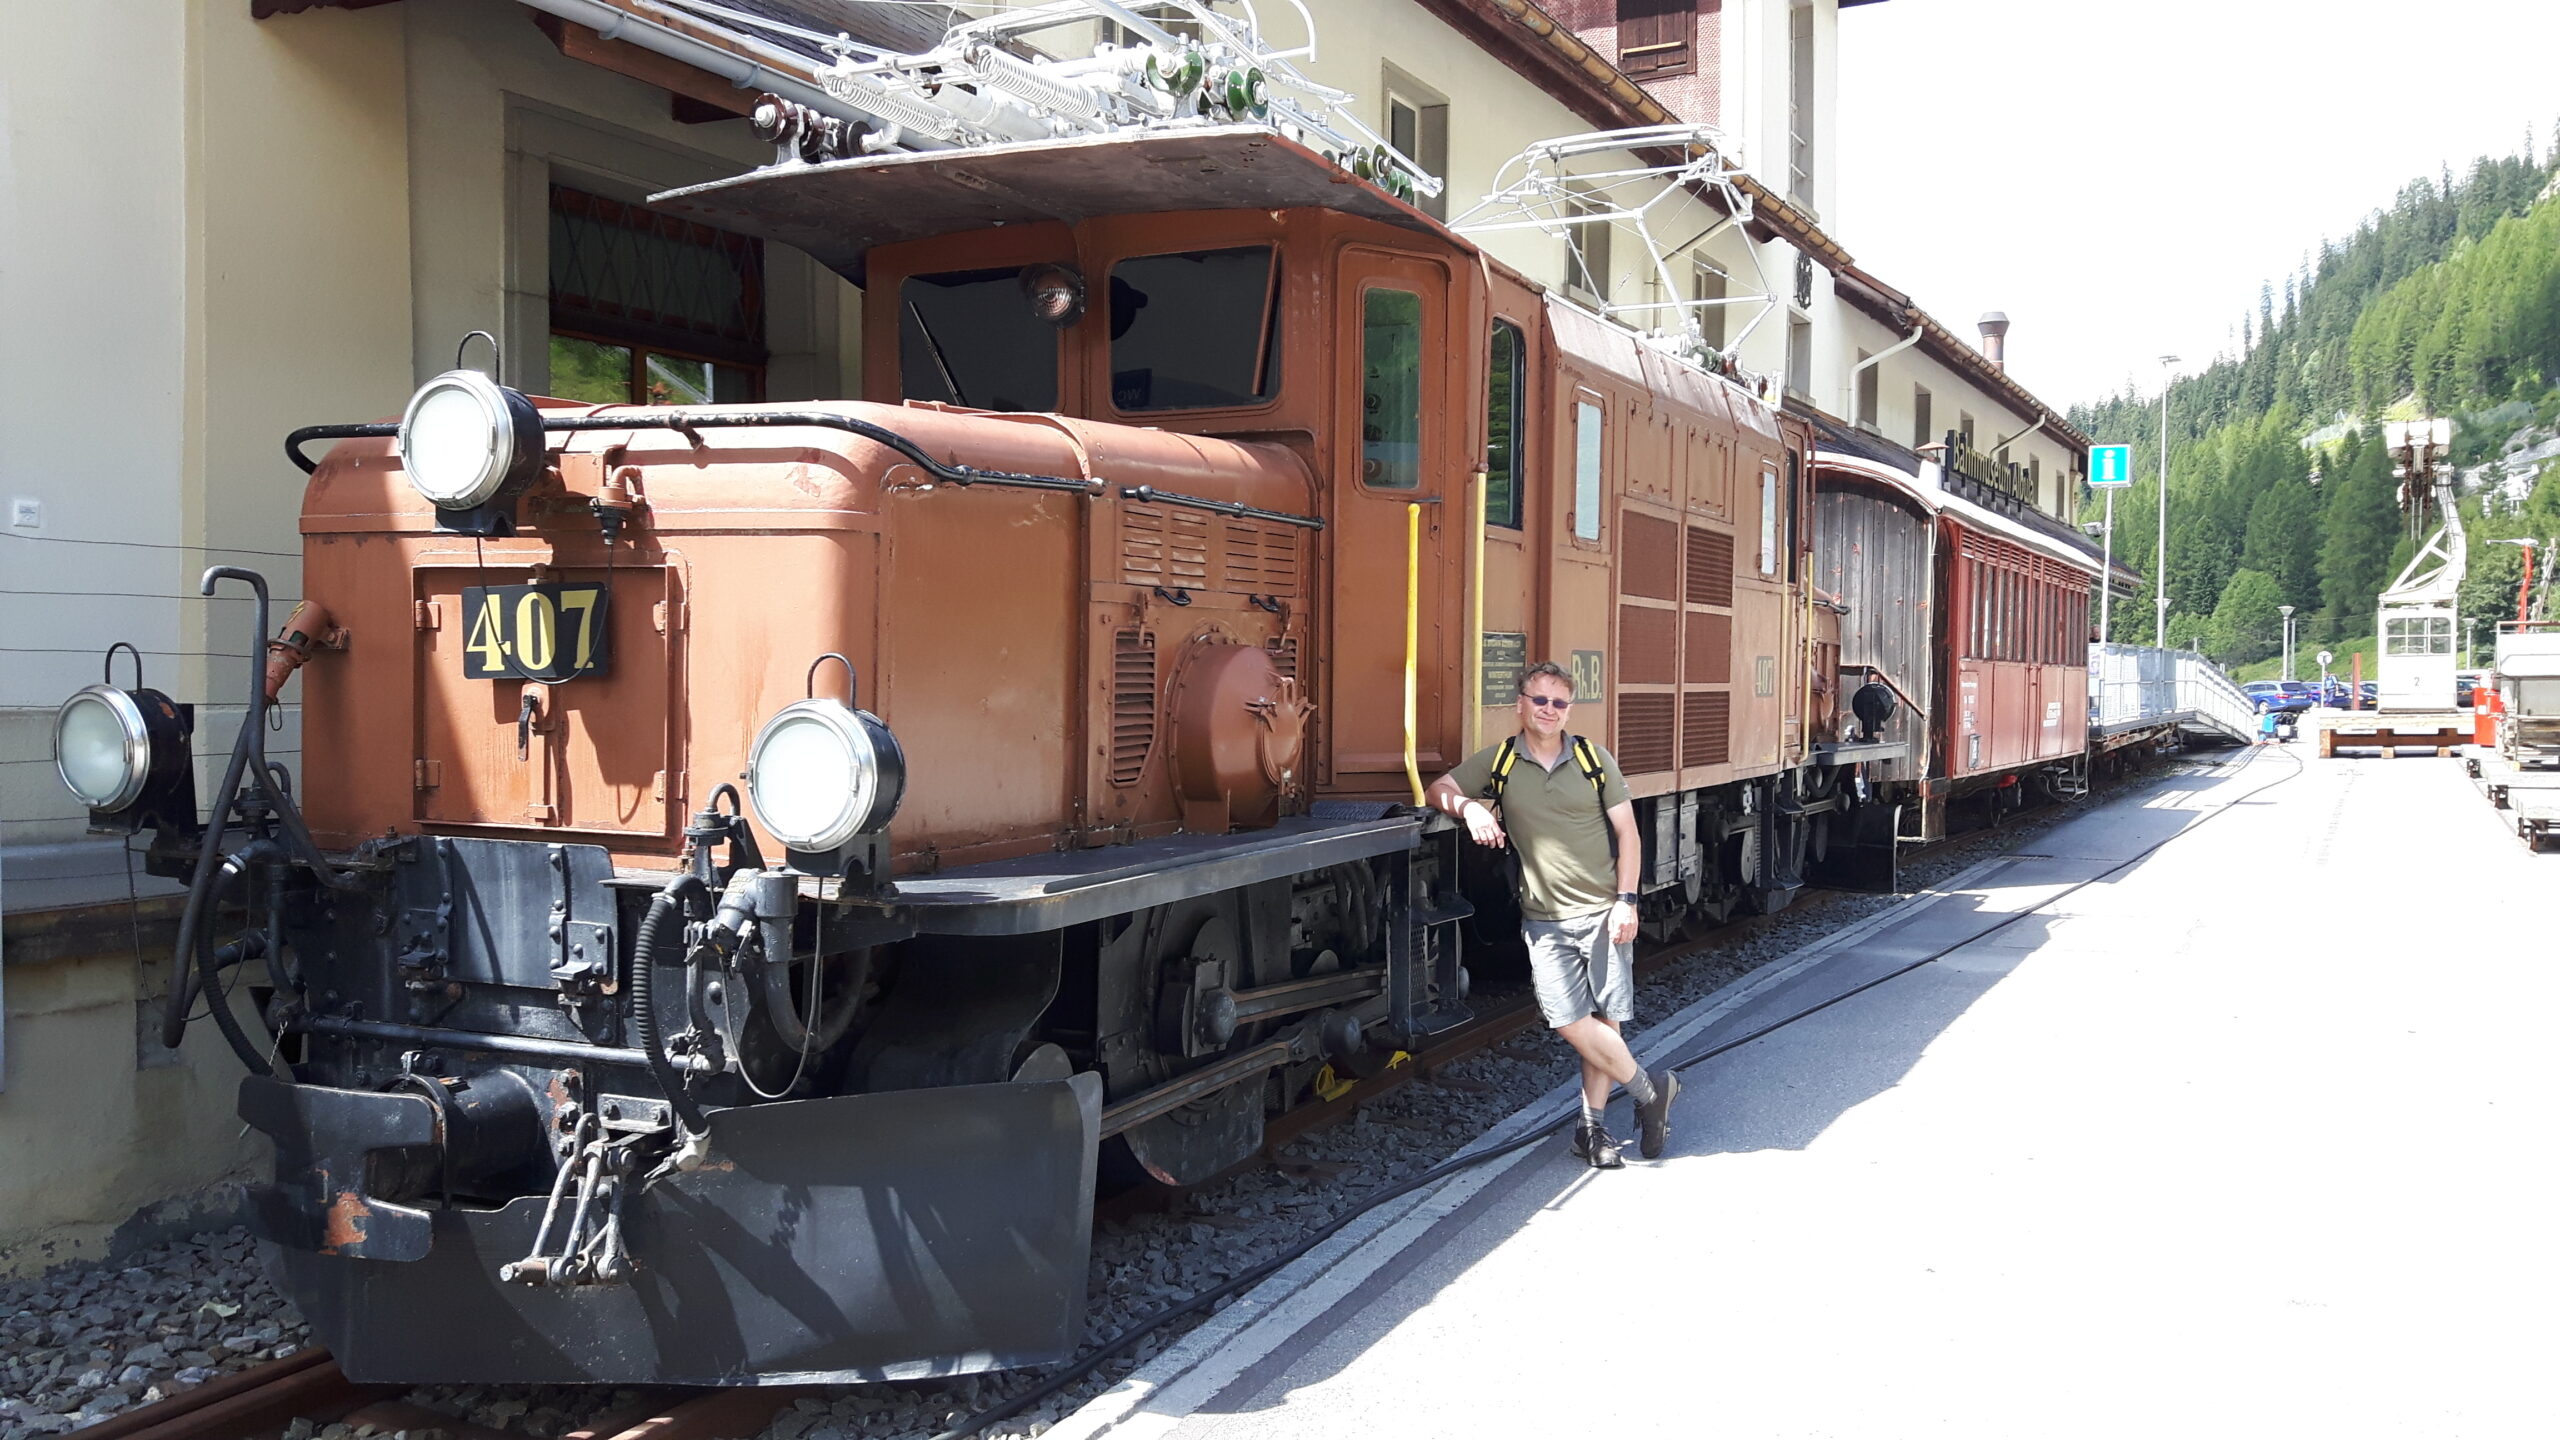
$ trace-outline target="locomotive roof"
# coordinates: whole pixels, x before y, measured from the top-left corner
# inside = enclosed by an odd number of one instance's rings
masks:
[[[1323,208],[1383,221],[1421,232],[1473,253],[1473,247],[1434,220],[1266,125],[1247,124],[1172,128],[1139,135],[1097,135],[938,151],[882,154],[820,164],[788,163],[650,197],[652,205],[799,248],[859,286],[864,281],[865,256],[874,246],[1026,222],[1075,222],[1107,215],[1207,210]]]

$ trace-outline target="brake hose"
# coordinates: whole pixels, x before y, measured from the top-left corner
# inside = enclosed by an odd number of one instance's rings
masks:
[[[629,991],[633,1032],[649,1069],[688,1134],[700,1135],[705,1129],[704,1114],[663,1049],[653,1002],[653,976],[670,917],[679,922],[684,898],[702,892],[702,881],[688,872],[672,880],[653,896],[636,938],[630,976]]]

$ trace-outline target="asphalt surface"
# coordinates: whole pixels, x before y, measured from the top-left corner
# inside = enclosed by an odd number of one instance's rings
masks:
[[[2177,776],[2035,838],[2031,851],[1976,868],[1964,884],[1659,1032],[1688,1056],[1954,945],[1944,957],[1690,1070],[1669,1155],[1594,1175],[1550,1143],[1312,1261],[1293,1295],[1255,1296],[1056,1432],[1214,1440],[1323,1435],[2117,1436],[2538,1436],[2559,1433],[2547,1377],[2559,1342],[2560,1244],[2550,1217],[2560,1090],[2549,1032],[2560,1009],[2560,857],[2527,854],[2449,760],[2316,760],[2297,745],[2260,753],[2222,775]]]

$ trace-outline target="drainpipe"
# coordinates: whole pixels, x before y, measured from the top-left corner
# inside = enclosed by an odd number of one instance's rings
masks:
[[[1860,374],[1885,359],[1911,347],[1922,339],[1926,329],[1925,325],[1917,325],[1907,338],[1853,365],[1844,390],[1843,413],[1855,424],[1856,391]]]
[[[887,130],[894,122],[835,97],[814,81],[810,73],[777,51],[774,60],[795,66],[787,70],[727,46],[715,44],[606,0],[520,0],[526,7],[594,30],[605,39],[623,41],[712,74],[747,92],[767,91],[841,120],[860,121]],[[914,148],[942,148],[931,139],[908,132],[904,143]],[[756,43],[742,38],[741,46]]]
[[[2049,413],[2039,413],[2038,417],[2031,425],[2000,440],[1994,445],[1989,453],[1996,457],[2003,450],[2020,440],[2042,429],[2050,418]]]
[[[2031,425],[1997,442],[1990,452],[1995,458],[2017,441],[2041,430],[2050,418],[2049,412],[2039,412],[2038,417]],[[2040,495],[2029,502],[2037,509],[2041,510],[2041,499]]]

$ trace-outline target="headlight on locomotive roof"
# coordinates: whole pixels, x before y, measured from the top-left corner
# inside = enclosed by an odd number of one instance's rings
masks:
[[[453,369],[430,380],[412,396],[398,430],[398,449],[404,472],[422,495],[443,510],[471,510],[529,482],[542,463],[543,447],[540,415],[528,398],[476,371]]]
[[[78,691],[59,708],[53,733],[57,770],[65,786],[92,811],[122,811],[139,801],[159,770],[187,763],[184,727],[174,707],[155,691],[132,692],[100,683]]]
[[[747,777],[752,804],[769,832],[792,850],[809,852],[833,851],[890,823],[902,799],[905,776],[902,751],[888,727],[875,716],[830,699],[810,699],[790,704],[764,725],[751,748]]]

